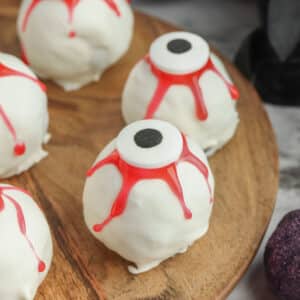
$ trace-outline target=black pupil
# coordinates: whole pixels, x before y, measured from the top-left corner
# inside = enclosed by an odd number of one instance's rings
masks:
[[[149,128],[141,130],[135,134],[134,138],[136,145],[142,148],[150,148],[154,147],[158,145],[162,142],[163,138],[161,132],[155,129],[152,129]]]
[[[183,39],[176,39],[171,41],[170,41],[167,46],[167,47],[169,51],[175,54],[180,54],[184,53],[188,51],[192,48],[192,44],[188,41]]]

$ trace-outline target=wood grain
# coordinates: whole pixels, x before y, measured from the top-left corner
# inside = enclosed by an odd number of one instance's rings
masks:
[[[90,167],[99,151],[115,136],[124,125],[120,110],[120,97],[127,75],[134,64],[145,55],[151,42],[157,36],[175,28],[154,18],[137,13],[134,41],[128,54],[115,66],[107,71],[101,82],[90,85],[77,92],[65,93],[52,83],[48,81],[52,140],[47,147],[50,156],[28,172],[8,182],[28,189],[35,197],[44,211],[51,226],[55,248],[54,261],[48,277],[40,289],[36,300],[86,300],[107,299],[126,300],[130,299],[155,300],[224,299],[244,273],[255,253],[263,236],[272,213],[278,182],[278,159],[276,143],[270,123],[259,98],[253,87],[231,64],[224,60],[227,68],[241,92],[241,99],[238,105],[241,121],[238,131],[232,142],[210,160],[211,165],[216,178],[216,201],[209,233],[192,247],[186,254],[177,256],[167,261],[153,271],[137,276],[130,275],[127,271],[128,263],[107,249],[90,235],[84,224],[82,214],[82,193],[86,171]],[[0,50],[19,55],[19,50],[15,29],[15,18],[18,0],[4,0],[0,6]]]

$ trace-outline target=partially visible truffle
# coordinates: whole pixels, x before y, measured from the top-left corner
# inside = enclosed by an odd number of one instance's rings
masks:
[[[286,215],[280,223],[268,242],[265,252],[264,259],[266,275],[271,286],[281,299],[286,300],[300,300],[300,210],[296,210]]]
[[[40,77],[53,80],[67,91],[76,90],[92,82],[98,81],[105,70],[117,62],[127,51],[130,45],[133,33],[134,16],[128,0],[97,0],[91,1],[69,0],[46,1],[36,0],[22,0],[17,21],[18,36],[20,40],[23,58]]]
[[[12,185],[4,184],[0,184],[0,287],[0,300],[34,300],[37,290],[47,275],[50,268],[53,254],[53,248],[50,229],[46,219],[36,202],[27,191]]]
[[[45,85],[37,79],[36,75],[20,60],[14,56],[0,52],[0,139],[1,143],[0,152],[0,179],[7,178],[24,172],[47,156],[49,154],[43,149],[43,145],[49,141],[48,126],[49,122],[48,109],[48,103]]]

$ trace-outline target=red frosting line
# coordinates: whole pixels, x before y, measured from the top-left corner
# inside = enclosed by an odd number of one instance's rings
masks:
[[[185,219],[192,219],[192,213],[186,205],[181,184],[177,172],[177,165],[181,162],[185,161],[195,166],[205,178],[211,197],[212,202],[212,190],[208,181],[209,174],[208,169],[205,164],[190,151],[187,144],[186,137],[182,134],[183,142],[183,149],[179,160],[162,168],[150,169],[139,168],[128,164],[120,157],[118,150],[114,150],[111,154],[104,159],[100,161],[88,171],[87,176],[89,177],[93,176],[96,172],[104,166],[111,164],[115,166],[120,172],[122,174],[123,180],[122,186],[114,202],[109,215],[103,222],[93,226],[93,230],[96,232],[101,232],[104,228],[107,225],[115,218],[123,214],[126,209],[129,195],[132,189],[138,182],[143,180],[160,179],[166,182],[169,187],[177,198],[182,208]]]
[[[42,0],[32,0],[27,10],[26,11],[24,19],[22,25],[22,31],[25,32],[26,30],[27,25],[29,21],[29,19],[32,13],[36,7],[41,1]]]
[[[30,65],[25,49],[23,44],[22,43],[20,44],[21,50],[21,60],[28,66]]]
[[[77,5],[79,4],[80,0],[63,0],[65,5],[66,5],[68,11],[69,19],[68,17],[68,22],[71,24],[73,22],[74,12]]]
[[[78,4],[79,4],[81,0],[61,0],[65,5],[68,11],[68,22],[72,25],[74,17],[74,12]],[[25,32],[31,15],[36,7],[43,0],[32,0],[26,11],[24,19],[22,25],[22,31]],[[108,6],[116,15],[116,16],[121,17],[121,13],[115,1],[116,0],[103,0]],[[24,62],[29,66],[29,62],[24,45],[21,45],[21,55]],[[77,34],[76,35],[76,31],[72,29],[68,34],[69,38],[75,38]],[[131,0],[127,0],[128,4],[130,4]]]
[[[19,141],[17,137],[16,131],[7,115],[6,114],[1,104],[0,107],[0,117],[4,123],[10,133],[13,138],[15,146],[14,147],[14,155],[16,156],[20,156],[24,155],[26,151],[26,147],[24,143]]]
[[[25,78],[32,81],[38,85],[42,90],[44,92],[48,91],[47,90],[46,86],[40,81],[36,78],[32,76],[28,75],[17,70],[12,69],[0,62],[0,78],[3,77],[16,76]]]
[[[19,229],[21,233],[24,237],[33,253],[33,254],[36,259],[38,263],[37,271],[40,273],[44,272],[46,268],[46,264],[41,260],[36,251],[34,247],[32,242],[28,236],[27,232],[25,216],[24,215],[22,208],[18,202],[12,197],[4,193],[6,191],[12,190],[21,192],[30,195],[25,191],[21,189],[14,187],[0,187],[0,214],[5,208],[5,204],[4,199],[7,199],[14,207],[16,211],[16,215],[19,228]]]
[[[174,85],[185,85],[192,91],[195,101],[196,115],[199,120],[204,121],[208,119],[208,113],[201,87],[199,84],[199,80],[204,73],[208,71],[212,71],[216,74],[223,80],[227,87],[231,95],[232,99],[237,100],[239,97],[239,93],[236,87],[225,78],[217,69],[210,58],[204,67],[197,71],[192,73],[181,75],[177,75],[165,72],[159,69],[151,60],[149,56],[144,59],[150,66],[152,74],[157,78],[158,82],[156,89],[149,104],[144,118],[149,119],[153,118],[164,98],[170,87]]]
[[[31,15],[38,4],[40,4],[42,0],[32,0],[26,11],[24,19],[22,25],[22,31],[25,32]],[[68,11],[69,19],[68,17],[68,22],[71,24],[73,21],[74,11],[76,7],[80,2],[82,0],[62,0],[66,7]],[[103,0],[115,13],[116,15],[120,17],[121,13],[117,5],[114,0]],[[75,35],[70,33],[70,37],[74,37]],[[130,0],[126,2],[130,3]]]
[[[15,129],[12,123],[9,118],[5,112],[4,108],[0,104],[0,117],[4,123],[14,140],[15,145],[14,148],[14,155],[17,156],[22,156],[26,151],[26,145],[17,138],[17,134]],[[11,76],[15,76],[22,77],[26,79],[30,80],[37,84],[42,90],[44,92],[46,92],[46,86],[41,82],[37,79],[33,77],[19,71],[10,68],[1,63],[0,64],[0,78],[8,77]]]
[[[111,8],[111,11],[112,9],[119,18],[121,15],[121,13],[117,5],[114,0],[104,0],[107,5]]]

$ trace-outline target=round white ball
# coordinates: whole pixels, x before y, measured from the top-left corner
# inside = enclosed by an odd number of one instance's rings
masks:
[[[1,243],[0,252],[0,299],[19,300],[33,300],[39,286],[46,276],[50,268],[52,257],[52,240],[48,224],[43,214],[40,209],[31,197],[27,193],[20,191],[9,185],[0,184],[1,198],[5,206],[0,210],[0,239]],[[29,243],[21,232],[16,209],[7,196],[13,199],[19,206],[24,216],[26,228],[27,236],[40,259],[45,263],[45,268],[43,272],[38,272],[38,262],[32,249]]]
[[[236,102],[232,98],[228,88],[223,79],[212,71],[206,70],[199,79],[199,84],[207,110],[208,116],[206,120],[199,120],[196,113],[195,99],[191,89],[188,86],[175,84],[169,88],[156,112],[153,117],[156,119],[164,120],[173,124],[181,131],[193,138],[205,151],[207,155],[211,155],[224,146],[235,134],[239,121],[239,116],[236,107]],[[122,99],[122,113],[127,124],[145,118],[147,109],[158,86],[158,78],[153,74],[150,64],[145,60],[141,60],[133,69],[130,74],[125,86]],[[169,54],[169,61],[165,45],[161,51],[162,55],[150,53],[150,58],[156,67],[163,68],[163,72],[167,72],[166,68],[177,67],[175,56],[179,54]],[[232,82],[230,77],[220,59],[210,52],[209,57],[216,68],[229,83]],[[188,69],[194,70],[193,67],[198,67],[198,63],[203,64],[201,53],[199,52],[199,59],[194,58],[187,58],[187,63]],[[180,62],[179,66],[184,66],[184,61],[187,54],[183,53],[183,60],[176,58]],[[179,32],[176,37],[184,36],[187,34]],[[204,59],[207,60],[206,53],[204,50]],[[156,41],[151,48],[156,48]],[[158,45],[155,52],[159,53]],[[169,71],[176,73],[175,69]],[[197,42],[195,42],[197,48]]]
[[[133,32],[133,14],[129,4],[124,0],[114,0],[120,15],[119,17],[104,0],[88,0],[80,1],[75,8],[72,23],[70,21],[66,4],[61,0],[54,1],[44,0],[39,2],[31,13],[26,28],[23,27],[26,14],[33,0],[23,0],[18,17],[18,31],[19,37],[31,67],[42,77],[52,79],[66,90],[75,90],[93,81],[97,81],[105,70],[120,59],[125,53],[129,47]],[[73,37],[68,36],[73,30],[77,34]]]
[[[16,132],[19,141],[25,142],[26,150],[25,155],[18,156],[14,155],[14,141],[4,121],[0,117],[0,138],[1,142],[0,151],[0,177],[5,178],[23,172],[48,155],[42,148],[42,144],[48,141],[49,137],[48,132],[47,134],[49,121],[47,105],[47,98],[46,93],[42,89],[37,82],[20,76],[12,76],[0,77],[0,105],[12,124]],[[0,63],[7,67],[20,72],[33,78],[37,79],[33,72],[16,57],[2,53],[0,53]]]

